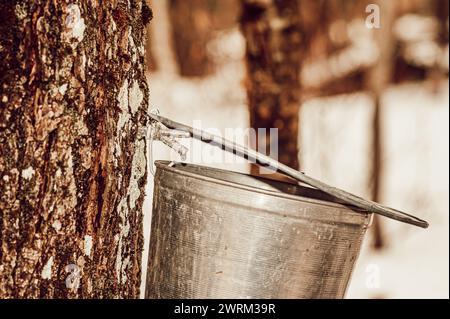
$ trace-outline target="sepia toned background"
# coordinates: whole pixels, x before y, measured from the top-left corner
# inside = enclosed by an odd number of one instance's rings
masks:
[[[430,222],[430,229],[424,230],[381,218],[375,218],[368,234],[347,293],[347,298],[448,298],[449,243],[449,168],[448,0],[381,0],[377,1],[353,0],[300,0],[300,16],[291,18],[301,25],[302,34],[300,42],[292,42],[286,37],[276,40],[285,45],[289,58],[283,65],[298,73],[289,83],[280,83],[280,91],[288,97],[288,104],[270,107],[267,118],[259,117],[260,105],[248,102],[255,97],[259,71],[246,54],[259,25],[246,21],[242,11],[246,4],[259,1],[219,0],[151,0],[154,17],[148,31],[147,58],[151,108],[157,108],[164,116],[190,125],[200,119],[204,128],[246,128],[252,126],[262,127],[275,123],[283,139],[280,149],[282,161],[326,182],[365,197],[414,214]],[[149,245],[153,181],[150,175],[144,209],[145,248]],[[373,3],[380,7],[380,28],[368,28],[366,6]],[[169,150],[157,142],[152,147],[153,159],[169,159]],[[228,165],[215,165],[235,170],[248,171],[247,165]],[[147,263],[147,249],[143,257],[143,279]],[[292,87],[296,95],[290,96],[289,91]]]

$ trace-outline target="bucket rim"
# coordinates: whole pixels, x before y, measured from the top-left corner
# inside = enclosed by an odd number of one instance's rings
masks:
[[[171,162],[177,165],[189,166],[214,171],[236,174],[248,177],[255,177],[259,179],[285,184],[296,187],[307,188],[321,193],[327,196],[333,197],[332,196],[318,189],[307,186],[291,183],[284,181],[275,180],[262,177],[251,174],[228,170],[190,163],[177,162],[173,162],[162,160],[155,161],[155,166],[159,169],[181,174],[198,180],[202,180],[221,185],[237,188],[262,194],[296,201],[322,205],[340,209],[345,209],[346,213],[371,219],[372,213],[361,208],[342,202],[336,198],[334,200],[320,199],[298,195],[290,194],[280,191],[262,189],[257,187],[243,184],[233,181],[228,181],[203,175],[198,173],[184,170],[174,166],[170,166]]]

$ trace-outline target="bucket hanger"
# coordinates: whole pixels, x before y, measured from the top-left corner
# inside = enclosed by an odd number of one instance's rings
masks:
[[[429,228],[428,222],[414,216],[395,209],[384,206],[376,202],[364,199],[358,196],[335,187],[330,186],[301,172],[296,170],[252,149],[199,129],[193,128],[187,125],[181,124],[161,116],[155,112],[147,113],[154,127],[162,124],[164,129],[159,135],[158,133],[153,137],[162,141],[170,147],[178,145],[174,138],[178,137],[182,138],[189,137],[217,146],[228,152],[238,155],[246,159],[250,159],[264,167],[270,167],[287,175],[301,182],[316,188],[343,201],[348,204],[379,215],[408,224],[424,228]],[[185,154],[184,150],[180,150],[180,155]],[[167,128],[174,131],[170,133]]]

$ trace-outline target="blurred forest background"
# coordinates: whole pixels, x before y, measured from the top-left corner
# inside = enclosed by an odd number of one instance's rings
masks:
[[[411,212],[431,223],[430,229],[424,230],[384,219],[375,218],[359,260],[347,294],[347,298],[448,298],[449,243],[449,105],[448,77],[449,69],[449,0],[291,0],[282,1],[244,0],[150,0],[155,17],[150,25],[147,49],[151,107],[159,109],[162,115],[192,125],[194,120],[201,120],[204,128],[257,127],[278,127],[280,142],[279,160],[326,182],[387,205]],[[371,29],[366,26],[368,4],[379,4],[381,29]],[[153,179],[150,179],[145,207],[145,235],[147,248],[150,228]],[[164,146],[157,145],[153,147],[153,159],[167,159],[169,152]],[[213,165],[236,170],[249,170],[246,166]],[[147,263],[147,252],[144,252],[143,270]]]

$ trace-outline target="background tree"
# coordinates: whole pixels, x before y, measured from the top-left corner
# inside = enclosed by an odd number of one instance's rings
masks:
[[[146,53],[147,71],[149,72],[153,72],[157,71],[159,66],[154,54],[154,39],[153,41],[155,29],[151,27],[154,24],[149,24],[147,27],[147,32],[146,49]],[[153,8],[153,4],[151,0],[147,0],[147,3]]]
[[[146,144],[144,139],[148,90],[145,78],[145,25],[151,17],[151,12],[143,0],[116,1],[80,0],[71,2],[43,0],[27,1],[0,0],[0,102],[0,298],[87,298],[91,297],[126,298],[138,297],[141,268],[142,232],[142,208],[146,178]]]
[[[382,24],[379,29],[374,29],[374,39],[379,51],[379,57],[377,63],[367,71],[367,87],[373,98],[374,102],[374,108],[372,124],[372,144],[371,190],[372,200],[379,202],[381,199],[383,168],[383,159],[382,122],[383,118],[382,101],[382,95],[388,87],[391,82],[393,77],[392,73],[395,59],[395,37],[393,33],[395,19],[397,14],[397,4],[395,1],[383,0],[378,0],[374,2],[379,6]],[[374,216],[374,225],[373,229],[374,247],[378,249],[384,246],[384,242],[380,218],[379,216]]]
[[[213,66],[207,51],[207,42],[211,39],[213,23],[211,13],[210,0],[193,0],[189,1],[183,0],[169,0],[169,14],[172,30],[172,37],[175,54],[179,69],[180,75],[188,77],[199,76],[203,76],[212,72]]]
[[[293,168],[299,168],[298,155],[298,136],[299,132],[298,117],[300,105],[300,78],[301,62],[304,57],[305,45],[300,12],[301,0],[272,1],[242,0],[242,7],[241,28],[246,40],[247,88],[251,128],[279,128],[278,135],[279,161]],[[270,150],[270,138],[265,138],[265,145],[255,145],[260,149]]]

